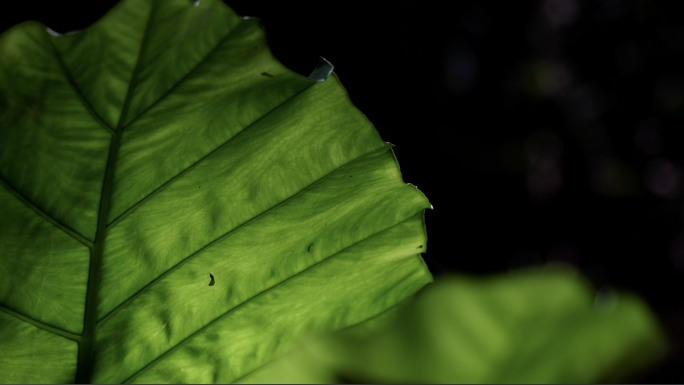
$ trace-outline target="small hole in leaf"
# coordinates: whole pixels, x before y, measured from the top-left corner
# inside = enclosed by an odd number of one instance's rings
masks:
[[[272,79],[273,75],[269,74],[266,72],[262,72],[261,75],[269,77],[271,77]]]
[[[309,244],[307,251],[310,252],[310,250],[313,245],[313,242],[310,246]]]
[[[209,284],[209,286],[213,286],[215,283],[214,277],[210,272],[210,276],[211,280]]]

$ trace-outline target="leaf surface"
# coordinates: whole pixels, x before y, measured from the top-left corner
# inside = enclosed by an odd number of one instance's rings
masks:
[[[372,124],[354,107],[334,72],[323,82],[312,81],[285,68],[271,54],[258,18],[240,18],[219,0],[201,0],[197,6],[188,1],[124,0],[87,30],[62,36],[50,35],[40,23],[25,22],[0,35],[0,239],[0,363],[3,382],[190,383],[232,382],[265,364],[290,341],[306,332],[338,330],[363,321],[399,303],[432,279],[419,254],[426,246],[423,211],[431,206],[422,193],[403,182],[390,144],[383,142]]]
[[[270,364],[240,379],[242,383],[559,383],[621,383],[663,357],[669,348],[664,332],[644,302],[630,293],[622,292],[608,294],[602,291],[594,298],[588,283],[560,265],[516,271],[510,275],[482,278],[461,275],[441,277],[416,294],[415,300],[363,323],[332,335],[308,339],[297,348]]]

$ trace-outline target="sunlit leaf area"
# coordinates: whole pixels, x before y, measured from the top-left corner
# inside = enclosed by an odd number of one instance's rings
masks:
[[[2,15],[0,29],[0,383],[682,383],[684,362],[683,203],[684,47],[684,8],[662,1],[613,0],[429,1],[296,3],[237,0],[111,0],[94,2],[26,1]]]
[[[627,380],[629,375],[663,357],[666,347],[656,323],[641,300],[625,293],[610,293],[594,301],[589,284],[565,265],[526,269],[509,275],[478,279],[466,276],[444,276],[392,311],[332,335],[305,340],[290,353],[241,380],[245,383],[578,383],[615,382]]]

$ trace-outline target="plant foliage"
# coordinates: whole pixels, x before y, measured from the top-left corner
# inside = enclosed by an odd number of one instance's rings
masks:
[[[1,382],[46,383],[75,382],[192,383],[231,382],[263,366],[290,341],[306,332],[338,330],[361,322],[397,305],[432,279],[419,254],[427,248],[423,212],[431,206],[421,192],[403,182],[393,152],[362,113],[353,106],[334,72],[322,83],[291,72],[271,56],[259,19],[239,17],[219,0],[124,0],[90,28],[58,37],[36,21],[19,24],[0,36],[0,336]]]
[[[300,346],[281,358],[240,380],[245,383],[516,383],[618,383],[632,378],[663,357],[668,349],[664,333],[644,302],[634,295],[624,292],[600,292],[596,298],[589,283],[565,266],[553,266],[516,271],[510,275],[481,278],[460,275],[441,277],[417,294],[415,298],[375,318],[332,335],[306,339]]]

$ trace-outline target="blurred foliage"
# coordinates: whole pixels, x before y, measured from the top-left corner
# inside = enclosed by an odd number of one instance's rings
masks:
[[[588,281],[567,266],[558,264],[545,267],[517,270],[509,274],[485,278],[460,275],[445,276],[393,309],[365,323],[331,335],[312,337],[278,360],[240,380],[244,383],[557,383],[581,383],[614,382],[628,379],[663,357],[669,348],[660,327],[644,302],[636,296],[623,292],[599,291],[595,297]]]

